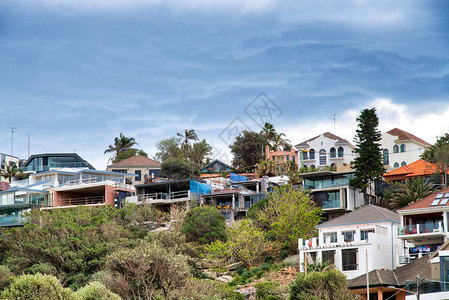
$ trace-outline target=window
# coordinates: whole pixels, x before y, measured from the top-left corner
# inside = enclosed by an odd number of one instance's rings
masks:
[[[389,153],[388,149],[384,149],[383,152],[383,164],[385,165],[389,165]]]
[[[319,153],[319,164],[322,165],[326,165],[327,159],[326,155],[326,151],[323,149],[321,149]]]
[[[405,144],[401,144],[400,147],[400,152],[406,152],[406,145]]]
[[[399,152],[399,148],[398,145],[394,145],[393,148],[393,153],[398,153]]]
[[[342,252],[342,265],[343,271],[358,270],[357,259],[358,250],[356,249],[343,249]]]
[[[315,150],[313,149],[312,148],[309,152],[309,158],[311,159],[315,159]]]
[[[305,160],[309,159],[308,158],[308,156],[307,151],[303,150],[301,150],[302,159]]]
[[[119,173],[127,173],[127,170],[119,169],[112,169],[112,172]]]
[[[355,231],[346,231],[342,232],[342,233],[344,237],[345,242],[350,242],[354,241]]]
[[[312,264],[317,262],[317,252],[307,252],[307,258],[308,264]]]
[[[337,232],[332,232],[330,233],[325,233],[323,234],[324,242],[325,243],[329,242],[330,243],[337,243]]]
[[[135,177],[135,181],[141,181],[141,170],[135,170],[135,174],[138,176]]]
[[[336,150],[333,146],[330,150],[330,158],[335,158],[336,156]]]
[[[401,166],[406,166],[407,163],[404,161],[401,163]]]
[[[286,161],[289,161],[290,160],[290,156],[288,155],[286,155]]]
[[[373,229],[363,229],[365,230],[361,230],[360,233],[360,239],[363,240],[368,240],[368,233],[372,233],[370,232],[374,233],[376,231]]]
[[[394,164],[394,168],[398,168],[399,167],[399,163],[395,162]]]
[[[338,150],[338,157],[340,158],[344,157],[344,148],[343,147],[339,147]]]
[[[295,155],[292,155],[292,161],[295,162]]]
[[[332,251],[323,251],[322,254],[322,262],[324,263],[328,262],[333,265],[335,265],[335,250],[330,250]]]

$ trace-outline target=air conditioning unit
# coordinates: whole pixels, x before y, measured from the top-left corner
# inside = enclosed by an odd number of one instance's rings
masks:
[[[402,255],[398,255],[400,256],[397,256],[397,264],[405,264],[406,262],[406,257]]]

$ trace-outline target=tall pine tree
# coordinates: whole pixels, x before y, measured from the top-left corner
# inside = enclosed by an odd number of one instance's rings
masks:
[[[356,144],[356,149],[353,151],[358,154],[352,163],[352,168],[356,169],[355,177],[350,183],[355,187],[361,189],[364,195],[364,199],[366,204],[370,202],[368,196],[368,190],[371,190],[375,179],[381,179],[385,171],[383,164],[381,148],[380,149],[381,132],[378,130],[379,120],[376,114],[376,108],[362,110],[360,116],[356,119],[358,123],[358,127],[354,141]]]

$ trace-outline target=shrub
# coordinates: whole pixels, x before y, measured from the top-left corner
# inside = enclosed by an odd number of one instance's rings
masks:
[[[78,300],[118,300],[122,298],[108,289],[107,290],[106,286],[101,283],[97,281],[93,281],[88,284],[74,293],[74,298]]]
[[[213,281],[205,280],[193,279],[189,279],[186,283],[183,288],[179,289],[172,290],[169,294],[168,299],[185,300],[189,299],[204,300],[243,300],[245,299],[243,295],[237,292],[233,291],[230,287]]]
[[[181,229],[181,233],[185,234],[187,242],[191,241],[206,244],[219,240],[225,241],[226,239],[225,217],[214,207],[210,206],[206,206],[204,207],[198,207],[194,208],[187,213],[184,224]]]
[[[56,269],[53,265],[46,263],[38,263],[31,266],[31,267],[24,270],[24,273],[27,274],[36,274],[38,273],[50,275],[56,275],[57,273]]]
[[[279,284],[267,281],[268,282],[261,282],[254,285],[256,289],[255,299],[258,300],[280,300],[285,299],[282,292]]]
[[[0,265],[0,291],[9,285],[9,284],[11,280],[12,274],[8,267],[6,266]]]
[[[8,288],[5,289],[0,295],[0,299],[5,299],[18,300],[16,299],[31,300],[39,299],[56,300],[73,299],[73,292],[68,288],[64,288],[55,276],[39,274],[35,274],[33,275],[23,275],[13,278]]]

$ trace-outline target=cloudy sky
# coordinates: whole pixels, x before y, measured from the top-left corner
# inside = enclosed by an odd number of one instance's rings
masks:
[[[154,155],[156,142],[187,129],[195,129],[200,138],[205,138],[213,144],[216,158],[231,160],[227,146],[238,131],[244,129],[259,131],[261,122],[271,122],[295,144],[329,130],[352,142],[356,126],[355,119],[362,108],[377,107],[382,132],[398,127],[433,143],[439,135],[449,131],[449,5],[446,1],[282,0],[48,0],[0,1],[0,153],[10,153],[11,134],[9,127],[16,127],[14,138],[14,155],[27,159],[27,137],[31,136],[31,154],[49,152],[76,152],[99,169],[104,169],[109,157],[102,153],[120,132],[136,138],[144,150]]]

